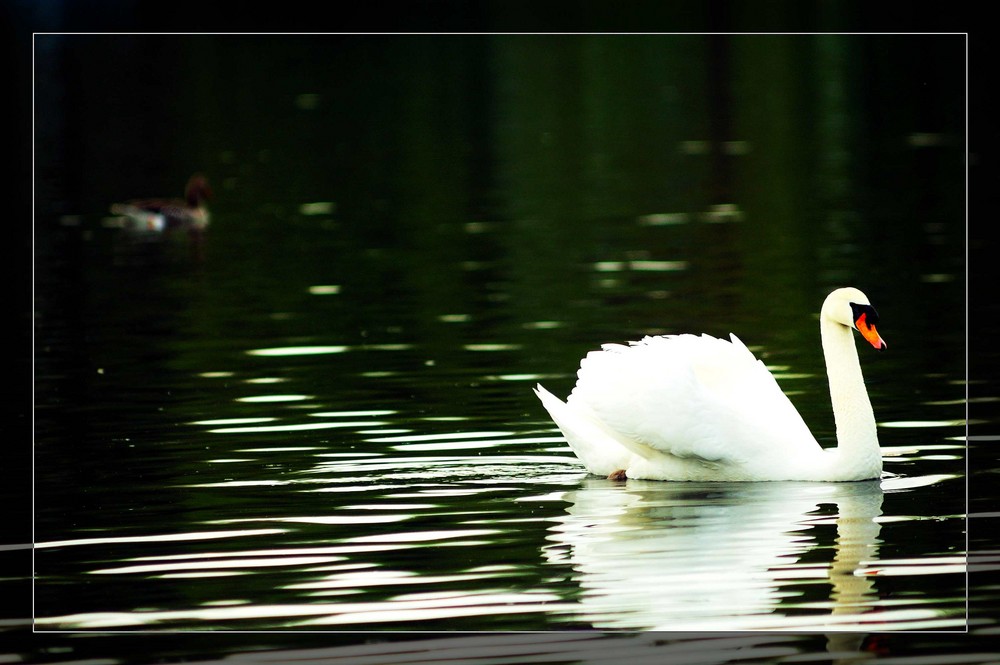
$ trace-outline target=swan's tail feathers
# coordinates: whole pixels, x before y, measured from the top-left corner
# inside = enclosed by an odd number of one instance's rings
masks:
[[[589,416],[558,398],[538,383],[534,391],[578,458],[582,461],[590,473],[605,476],[626,468],[630,457],[630,452],[605,432],[602,427]]]

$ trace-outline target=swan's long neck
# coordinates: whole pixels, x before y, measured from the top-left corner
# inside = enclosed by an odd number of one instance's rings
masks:
[[[852,329],[821,316],[821,335],[835,421],[838,446],[836,451],[831,451],[832,463],[829,471],[834,480],[858,480],[879,477],[882,465],[874,415],[864,382]]]

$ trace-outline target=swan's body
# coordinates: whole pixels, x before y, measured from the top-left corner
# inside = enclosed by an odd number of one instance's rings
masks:
[[[857,328],[876,349],[886,347],[874,327],[878,316],[861,290],[846,288],[831,292],[822,306],[820,327],[837,430],[838,448],[824,451],[766,367],[732,334],[729,342],[709,336],[679,335],[650,337],[625,345],[609,344],[583,358],[575,387],[565,403],[539,385],[534,391],[589,472],[600,475],[661,480],[746,481],[796,480],[847,481],[877,478],[881,475],[882,462],[872,407],[867,394],[851,330]]]

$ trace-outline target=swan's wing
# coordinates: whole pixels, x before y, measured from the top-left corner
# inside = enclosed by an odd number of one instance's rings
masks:
[[[802,446],[819,448],[804,422],[766,367],[733,335],[730,342],[708,336],[678,335],[645,338],[628,346],[611,344],[589,354],[581,363],[577,383],[567,402],[575,408],[584,409],[618,435],[620,440],[635,453],[648,457],[661,453],[684,458],[698,458],[713,462],[744,464],[751,460],[772,457],[786,451],[790,454]]]

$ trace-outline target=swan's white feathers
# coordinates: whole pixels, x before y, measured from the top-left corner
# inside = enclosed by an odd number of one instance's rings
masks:
[[[535,391],[579,458],[592,473],[604,475],[624,470],[627,477],[667,480],[808,480],[845,481],[878,478],[882,465],[875,422],[852,336],[854,308],[869,301],[858,289],[840,288],[827,295],[820,313],[820,330],[837,430],[837,449],[823,450],[769,371],[734,334],[727,340],[687,334],[649,337],[627,344],[607,344],[582,359],[576,385],[564,403],[539,385]]]
[[[631,454],[602,423],[578,411],[574,410],[539,384],[534,391],[579,458],[585,461],[588,470],[592,473],[606,476],[615,471],[628,468]]]
[[[649,337],[628,345],[608,344],[586,356],[581,362],[576,385],[565,404],[547,393],[539,396],[582,460],[592,472],[604,475],[616,469],[646,462],[653,466],[692,466],[713,471],[728,467],[751,469],[804,446],[819,449],[804,422],[765,367],[734,334],[730,341],[687,334]],[[593,446],[598,431],[603,444]],[[584,428],[592,429],[589,437],[584,435]]]

